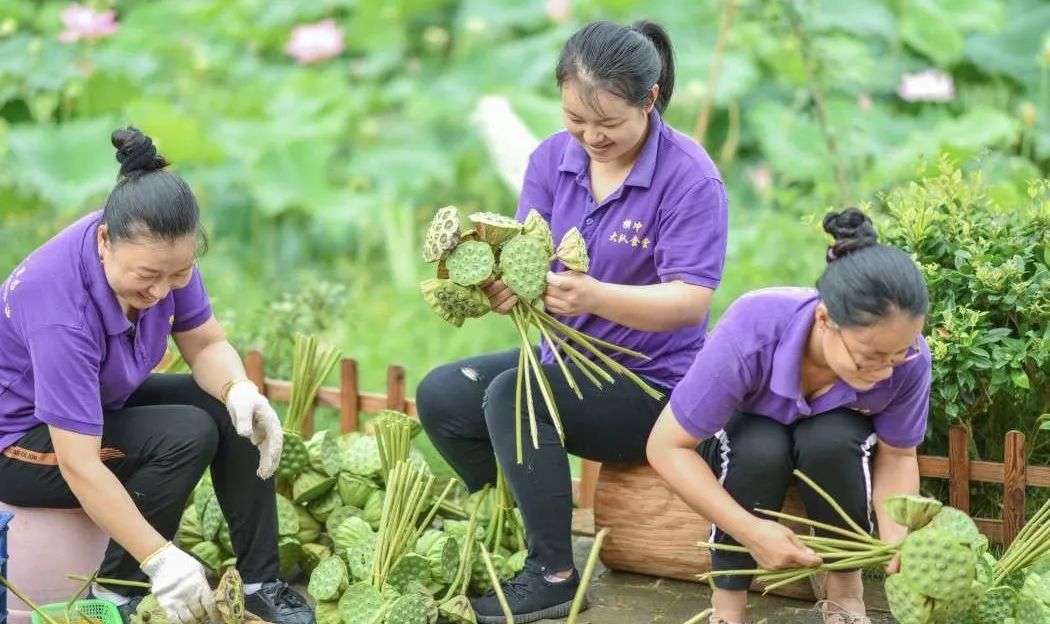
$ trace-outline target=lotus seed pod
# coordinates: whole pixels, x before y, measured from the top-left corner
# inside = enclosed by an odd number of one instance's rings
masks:
[[[423,555],[429,564],[430,575],[434,581],[444,584],[451,583],[459,566],[460,560],[460,552],[457,542],[450,536],[438,533],[438,538],[431,543]]]
[[[347,551],[347,558],[350,568],[351,575],[356,579],[361,580],[367,579],[370,575],[374,557],[376,538],[374,534],[369,534],[366,538]]]
[[[244,594],[243,582],[235,567],[230,567],[224,572],[214,593],[216,608],[224,624],[244,624],[245,617]]]
[[[546,220],[542,217],[538,211],[534,209],[530,209],[523,226],[522,234],[535,238],[544,244],[544,248],[548,257],[554,256],[555,250],[552,234],[549,226]]]
[[[198,515],[198,520],[202,521],[204,511],[211,499],[217,500],[213,488],[210,484],[202,482],[194,491],[192,507]]]
[[[337,553],[347,552],[351,550],[359,544],[369,539],[374,537],[371,527],[360,517],[349,517],[339,524],[332,536],[335,544]]]
[[[913,531],[923,528],[937,515],[943,506],[941,502],[934,499],[912,495],[895,495],[887,498],[885,502],[886,511],[894,521],[907,527]]]
[[[447,206],[437,211],[429,226],[425,237],[423,257],[425,262],[436,262],[444,258],[458,245],[460,240],[461,218],[458,210],[453,206]]]
[[[1014,613],[1017,595],[1008,588],[1000,587],[987,591],[978,598],[977,603],[972,612],[979,624],[1001,624],[1011,618]]]
[[[292,502],[282,495],[278,494],[276,504],[279,536],[297,536],[300,528],[299,517],[296,506]]]
[[[177,542],[180,548],[187,551],[197,544],[203,542],[202,525],[200,515],[194,505],[190,505],[183,513],[177,533]]]
[[[542,243],[534,238],[521,235],[511,239],[503,246],[500,257],[500,266],[503,281],[514,294],[524,301],[530,302],[541,296],[545,288],[550,259]]]
[[[339,609],[344,624],[375,624],[381,614],[383,607],[383,600],[379,591],[369,584],[364,582],[358,582],[348,588],[339,601]]]
[[[318,543],[303,543],[301,549],[302,555],[300,561],[300,567],[306,572],[312,572],[320,562],[333,556],[332,550],[328,546]]]
[[[916,592],[936,600],[961,601],[972,591],[972,583],[976,578],[975,555],[969,547],[956,541],[952,535],[941,530],[927,526],[922,529],[911,532],[904,539],[901,549],[901,576],[910,582]]]
[[[570,270],[585,273],[589,270],[589,258],[585,241],[581,233],[577,228],[573,227],[568,230],[563,237],[557,249],[556,254],[557,258]]]
[[[386,583],[380,591],[381,596],[385,605],[391,604],[397,600],[402,595],[392,584]]]
[[[334,487],[336,480],[335,478],[313,470],[307,469],[294,480],[293,487],[293,499],[296,504],[305,504],[318,498],[326,494]]]
[[[491,275],[495,265],[495,260],[491,246],[483,242],[464,242],[457,246],[448,256],[446,263],[451,281],[462,286],[471,286],[478,285],[486,281]]]
[[[325,601],[316,603],[315,608],[315,619],[317,624],[342,624],[342,615],[339,609],[339,605],[338,601]]]
[[[426,558],[413,552],[402,554],[391,569],[386,581],[401,593],[405,593],[411,583],[429,583],[431,579],[430,564]]]
[[[218,573],[224,559],[221,546],[215,542],[209,541],[205,541],[194,546],[190,551],[204,566],[214,573]]]
[[[278,554],[280,573],[281,578],[291,578],[299,565],[302,555],[302,547],[300,542],[297,537],[291,536],[279,537],[278,544]]]
[[[931,600],[911,588],[907,580],[900,573],[886,578],[885,585],[886,598],[894,618],[901,624],[927,624],[931,622]]]
[[[507,580],[511,579],[524,570],[528,554],[527,550],[520,550],[505,558],[504,563],[500,572],[501,579]]]
[[[232,556],[234,552],[232,544],[230,529],[224,517],[223,519],[216,540],[222,549],[224,555]]]
[[[477,287],[465,287],[448,280],[431,279],[422,283],[421,288],[424,298],[434,311],[448,322],[461,325],[463,319],[481,317],[491,309],[488,299],[482,290]]]
[[[344,470],[360,477],[371,479],[378,476],[383,469],[376,438],[372,436],[361,435],[348,442],[344,457]]]
[[[171,624],[165,612],[152,594],[147,594],[139,603],[135,612],[130,619],[132,624]]]
[[[374,530],[378,530],[383,510],[385,495],[384,491],[378,490],[371,495],[364,508],[363,518]]]
[[[322,561],[312,570],[309,581],[307,591],[315,600],[322,601],[338,600],[342,593],[348,586],[348,571],[345,563],[341,558],[334,556]]]
[[[477,624],[476,615],[468,599],[462,595],[457,595],[450,599],[439,604],[439,611],[441,616],[451,624]]]
[[[304,507],[296,506],[296,513],[298,517],[299,525],[298,539],[303,544],[316,543],[319,539],[321,534],[322,526],[319,522],[310,515],[309,510]]]
[[[342,504],[342,502],[337,491],[333,488],[329,487],[328,491],[319,497],[312,500],[307,504],[307,508],[312,516],[321,523],[325,522],[330,514]]]
[[[299,475],[309,465],[309,453],[304,441],[298,433],[286,431],[284,435],[284,442],[281,457],[276,471],[278,476],[290,480]]]
[[[341,472],[337,481],[337,487],[340,497],[345,505],[353,506],[360,509],[365,505],[368,499],[378,488],[371,480],[354,474],[350,472]]]
[[[202,536],[205,541],[214,541],[218,539],[218,535],[224,521],[224,517],[213,491],[211,498],[207,500],[203,509],[201,524],[202,532]]]
[[[315,433],[307,444],[309,465],[313,470],[332,477],[337,476],[342,469],[343,460],[336,436],[328,430],[323,430]]]
[[[514,219],[500,214],[488,212],[478,212],[470,215],[469,220],[473,223],[475,232],[480,240],[494,247],[498,247],[512,237],[518,234],[522,230],[523,224]]]
[[[364,513],[361,509],[353,506],[345,505],[341,505],[330,513],[324,524],[327,534],[334,539],[334,535],[339,525],[345,520],[354,516],[360,517]]]
[[[424,600],[421,596],[415,594],[401,595],[393,604],[386,617],[385,624],[428,624],[427,606]]]

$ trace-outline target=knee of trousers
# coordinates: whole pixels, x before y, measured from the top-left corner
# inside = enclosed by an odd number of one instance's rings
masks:
[[[173,411],[177,410],[177,414],[172,414],[167,419],[170,426],[166,428],[163,435],[168,443],[167,447],[180,457],[191,457],[207,464],[214,456],[218,448],[220,433],[214,418],[204,409],[194,406],[176,405],[169,408]]]
[[[514,432],[514,411],[517,382],[517,369],[512,369],[502,372],[495,376],[486,388],[483,401],[483,409],[490,436],[496,437],[502,431]]]
[[[437,367],[428,372],[420,382],[416,392],[416,405],[418,417],[424,428],[429,432],[436,428],[448,423],[460,410],[460,406],[456,396],[458,380],[456,376],[463,376],[457,367],[451,364],[446,364]]]
[[[818,467],[826,467],[830,470],[840,470],[852,465],[857,465],[870,455],[876,439],[870,420],[861,414],[833,412],[816,417],[802,427],[797,428],[794,436],[795,454],[798,464],[811,468]]]
[[[713,441],[715,445],[715,455],[712,459],[717,474],[724,474],[727,469],[750,475],[782,475],[786,480],[792,471],[792,453],[790,437],[781,427],[770,427],[765,431],[723,431],[718,433]]]

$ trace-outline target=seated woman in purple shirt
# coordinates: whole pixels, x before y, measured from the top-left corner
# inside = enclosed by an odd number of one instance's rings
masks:
[[[927,289],[919,268],[903,250],[878,244],[870,219],[854,208],[826,216],[823,228],[836,239],[816,289],[774,288],[748,293],[735,302],[720,320],[654,427],[646,449],[650,463],[689,505],[712,521],[714,542],[745,545],[753,556],[714,550],[711,561],[715,570],[789,567],[819,564],[820,560],[779,523],[752,513],[753,508],[781,509],[794,468],[803,471],[831,494],[858,525],[872,528],[873,511],[882,540],[900,541],[907,530],[888,517],[882,502],[890,495],[918,493],[919,479],[916,447],[925,437],[932,360],[921,333],[928,309]],[[854,624],[866,621],[860,571],[830,573],[826,582],[825,623]],[[712,622],[743,622],[750,576],[717,577]],[[809,487],[800,486],[808,517],[831,525],[844,526],[842,519]]]
[[[651,355],[651,361],[621,357],[620,362],[666,392],[663,400],[653,400],[626,378],[600,389],[582,382],[582,403],[568,386],[546,345],[540,353],[565,429],[564,448],[547,414],[539,414],[540,449],[525,444],[523,465],[517,465],[514,414],[518,350],[473,357],[437,368],[422,380],[416,396],[421,421],[436,446],[473,492],[495,482],[497,458],[523,515],[529,551],[525,571],[503,587],[517,624],[566,615],[580,579],[574,568],[571,540],[572,499],[568,453],[599,461],[632,462],[643,460],[645,442],[671,388],[681,379],[704,340],[710,298],[721,278],[726,248],[727,198],[717,169],[701,146],[664,124],[660,115],[669,101],[675,77],[671,44],[663,28],[645,21],[628,28],[602,21],[584,27],[566,42],[555,72],[562,94],[565,130],[546,139],[531,156],[516,214],[520,221],[534,208],[549,222],[556,241],[573,226],[581,231],[592,263],[586,275],[555,265],[549,275],[543,305],[561,320],[590,335]],[[505,622],[498,600],[491,594],[473,603],[481,624]],[[507,313],[517,300],[501,281],[486,286],[494,310]]]
[[[190,493],[209,466],[217,496],[228,523],[246,593],[246,608],[266,620],[281,624],[313,624],[314,616],[304,600],[279,579],[274,474],[282,449],[282,428],[272,408],[246,376],[242,363],[216,320],[195,262],[202,238],[197,201],[184,180],[167,171],[150,138],[131,128],[112,133],[121,175],[102,210],[77,221],[28,256],[0,286],[0,500],[19,507],[81,508],[112,538],[98,572],[101,577],[150,582],[153,593],[174,624],[219,620],[202,565],[171,543]],[[172,336],[193,375],[152,375]],[[116,602],[126,623],[142,596],[123,596],[95,586],[93,595]]]

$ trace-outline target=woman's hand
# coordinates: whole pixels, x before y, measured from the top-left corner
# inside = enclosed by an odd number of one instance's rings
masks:
[[[823,562],[812,550],[805,546],[789,528],[775,521],[759,519],[749,531],[746,541],[741,541],[749,550],[760,567],[767,570],[773,570],[796,567],[817,567]]]
[[[268,401],[250,380],[244,379],[231,384],[226,397],[226,406],[238,435],[248,438],[260,451],[260,462],[257,469],[257,476],[261,479],[269,479],[275,472],[279,463],[283,447],[283,432],[278,416]]]
[[[547,279],[547,286],[543,299],[546,310],[552,313],[569,316],[594,313],[597,303],[597,297],[602,283],[587,274],[573,271],[563,271],[558,273],[548,272]]]
[[[489,299],[492,310],[500,314],[508,314],[517,302],[518,298],[501,279],[491,279],[482,284],[482,288]]]
[[[900,572],[901,556],[898,551],[893,557],[889,563],[885,567],[885,573],[889,576]]]

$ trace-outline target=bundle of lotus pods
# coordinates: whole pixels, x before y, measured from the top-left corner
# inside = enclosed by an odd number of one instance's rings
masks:
[[[1037,514],[998,563],[988,551],[988,542],[967,514],[933,499],[917,496],[896,496],[886,499],[887,512],[894,521],[910,529],[900,544],[885,542],[873,537],[852,521],[828,494],[804,474],[795,470],[795,475],[827,501],[845,521],[848,528],[842,528],[771,510],[755,510],[771,517],[805,525],[840,536],[835,538],[807,535],[796,536],[825,561],[821,566],[770,571],[760,569],[717,571],[700,575],[701,579],[731,575],[753,575],[764,584],[766,591],[807,578],[820,572],[884,566],[900,554],[900,572],[886,578],[885,589],[891,612],[900,624],[1004,624],[1033,624],[1050,621],[1050,589],[1041,570],[1050,569],[1050,558],[1043,564],[1039,562],[1050,553],[1050,502]],[[744,547],[700,542],[703,547],[747,553]]]
[[[439,316],[459,328],[467,318],[481,317],[492,309],[482,288],[491,279],[501,279],[519,299],[510,315],[518,331],[521,347],[517,375],[516,408],[517,462],[523,462],[522,402],[524,396],[533,447],[539,446],[534,393],[539,392],[560,437],[565,437],[549,383],[535,353],[529,334],[530,328],[537,328],[541,340],[549,346],[560,370],[578,398],[582,399],[582,392],[567,363],[572,363],[596,387],[615,382],[614,374],[629,379],[656,399],[662,394],[602,350],[608,350],[647,360],[644,354],[592,337],[562,323],[536,305],[546,288],[546,278],[552,261],[557,259],[572,271],[588,272],[589,260],[584,239],[577,228],[569,229],[556,248],[548,224],[536,210],[531,210],[524,223],[499,214],[482,212],[469,215],[469,229],[465,230],[458,209],[452,205],[439,209],[429,226],[424,243],[424,260],[438,263],[436,277],[420,284],[424,299]]]

